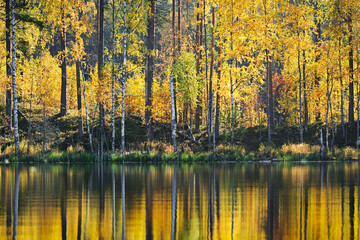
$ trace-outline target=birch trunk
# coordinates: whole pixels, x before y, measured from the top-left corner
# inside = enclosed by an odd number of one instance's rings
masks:
[[[76,61],[76,74],[77,90],[77,94],[78,112],[78,130],[79,136],[82,136],[83,134],[83,126],[81,110],[82,109],[81,92],[81,84],[80,61]]]
[[[298,35],[299,39],[298,59],[298,63],[299,79],[299,111],[300,133],[300,143],[303,143],[303,131],[302,114],[302,76],[301,65],[300,60],[301,62],[300,55],[300,35]]]
[[[196,69],[197,77],[200,78],[200,14],[201,13],[197,12],[196,17]],[[200,124],[201,104],[201,88],[199,88],[197,94],[197,101],[195,117],[195,131],[196,133],[200,132]],[[200,10],[200,6],[199,1],[201,0],[197,0],[196,5],[196,11],[198,11]]]
[[[11,0],[11,5],[12,25],[11,23],[12,31],[12,77],[13,97],[13,107],[14,127],[15,148],[15,154],[20,157],[21,151],[20,153],[19,138],[18,117],[18,99],[17,94],[16,73],[16,41],[15,20],[15,0]]]
[[[122,79],[122,108],[121,127],[121,153],[123,154],[125,150],[125,95],[127,76],[127,0],[125,0],[124,3],[124,45],[123,60]]]
[[[6,0],[5,5],[6,18],[5,22],[6,28],[6,75],[10,80],[11,74],[12,76],[11,59],[10,53],[11,51],[11,13],[10,0]],[[12,114],[12,97],[11,84],[9,83],[6,90],[6,107],[5,114],[6,124],[5,126],[10,130],[12,126],[12,118],[11,120]]]
[[[212,114],[211,123],[213,131],[213,154],[215,158],[216,152],[216,136],[215,125],[214,127],[215,123],[214,119],[215,117],[215,112],[214,95],[214,89],[211,95],[212,97],[211,102],[212,100],[212,105],[213,109],[212,110]]]
[[[174,151],[174,153],[177,153],[178,150],[177,147],[176,133],[177,129],[175,111],[175,104],[174,97],[175,93],[174,92],[174,85],[173,76],[174,75],[170,74],[170,87],[171,105],[171,128],[172,140]]]
[[[92,140],[92,135],[90,129],[89,120],[88,107],[86,97],[85,85],[84,84],[83,90],[83,94],[85,107],[86,113],[86,118],[87,130],[89,137],[89,141],[91,152],[92,153],[94,153],[93,145]],[[85,83],[85,78],[83,73],[83,83]]]
[[[112,154],[115,154],[115,0],[113,0],[112,5],[112,103],[111,116],[112,136]]]

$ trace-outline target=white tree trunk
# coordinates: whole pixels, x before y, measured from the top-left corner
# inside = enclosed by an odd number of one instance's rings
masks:
[[[178,152],[177,146],[176,133],[177,128],[175,111],[175,99],[174,86],[174,82],[172,72],[170,75],[170,88],[171,106],[171,126],[172,142],[174,150],[174,154]]]
[[[215,157],[216,151],[216,139],[215,122],[215,110],[214,99],[214,95],[215,91],[213,89],[212,94],[211,98],[212,96],[211,102],[212,100],[212,113],[211,122],[213,134],[213,153]]]
[[[86,113],[86,118],[87,130],[89,137],[89,141],[91,152],[92,153],[94,153],[93,145],[92,141],[92,137],[90,129],[89,120],[88,107],[86,97],[85,88],[85,84],[84,85],[83,90],[84,101]],[[85,78],[83,73],[83,84],[84,82],[85,83]]]
[[[123,154],[125,150],[125,96],[126,84],[127,76],[126,78],[127,72],[127,0],[125,0],[124,3],[124,44],[123,59],[122,78],[122,108],[121,127],[121,153]]]
[[[14,124],[14,128],[15,148],[15,154],[20,157],[21,151],[20,153],[19,139],[18,118],[18,100],[17,95],[16,74],[16,42],[15,21],[15,0],[11,0],[11,4],[12,26],[12,77],[13,97],[13,108]]]
[[[112,154],[116,153],[115,152],[115,58],[114,60],[115,56],[115,0],[113,0],[112,11],[112,22],[113,26],[112,33],[112,103],[111,116],[112,136]]]

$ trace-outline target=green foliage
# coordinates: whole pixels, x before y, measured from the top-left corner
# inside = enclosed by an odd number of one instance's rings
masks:
[[[194,54],[187,52],[182,52],[181,56],[177,60],[173,67],[173,71],[174,77],[177,82],[177,87],[178,99],[184,103],[191,103],[194,107],[196,103],[196,99],[198,95],[198,90],[200,85],[198,79],[195,66],[196,66],[195,58]]]

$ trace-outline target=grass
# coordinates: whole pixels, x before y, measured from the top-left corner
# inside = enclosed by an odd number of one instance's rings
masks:
[[[325,126],[320,121],[309,125],[308,131],[304,133],[305,144],[297,144],[299,128],[292,126],[275,126],[272,136],[272,146],[267,145],[267,130],[266,126],[244,127],[236,127],[234,133],[234,142],[230,143],[229,133],[228,129],[222,129],[220,138],[217,142],[217,151],[216,156],[209,150],[205,127],[195,134],[195,139],[201,139],[201,145],[195,145],[178,136],[178,144],[179,154],[174,154],[169,130],[162,124],[154,124],[154,138],[157,140],[150,143],[146,142],[146,130],[141,119],[128,117],[126,121],[125,131],[126,139],[126,155],[104,153],[104,161],[109,162],[117,161],[122,162],[172,162],[176,161],[185,162],[246,161],[269,160],[294,161],[301,160],[314,161],[321,160],[318,131]],[[29,145],[28,138],[28,124],[24,119],[20,119],[20,149],[22,153],[22,158],[15,157],[15,148],[12,132],[4,132],[6,139],[6,145],[0,146],[0,159],[7,159],[11,161],[20,161],[31,162],[35,161],[58,162],[99,162],[98,155],[90,153],[90,148],[88,134],[86,133],[80,137],[77,133],[77,116],[76,111],[69,111],[68,115],[56,118],[52,118],[56,111],[48,114],[49,118],[46,122],[46,148],[43,147],[43,127],[41,109],[34,108],[32,114],[32,139]],[[359,154],[355,148],[346,145],[339,131],[336,130],[335,141],[338,145],[326,153],[323,159],[340,160],[359,159]],[[97,119],[94,121],[90,120],[94,148],[96,152],[99,144],[99,124]],[[111,126],[105,125],[105,151],[111,149]],[[355,143],[354,136],[355,131],[349,127],[348,138],[345,142]],[[116,136],[121,136],[120,129],[120,118],[115,118]],[[28,110],[23,109],[25,116],[29,114]],[[120,145],[120,141],[117,137],[116,147]],[[187,130],[178,129],[188,135]]]
[[[124,154],[113,154],[106,152],[103,158],[103,162],[135,162],[139,163],[156,162],[160,163],[171,162],[182,162],[186,163],[201,162],[223,162],[268,160],[287,161],[297,161],[301,160],[312,161],[316,161],[321,160],[320,151],[320,146],[316,145],[302,144],[285,144],[278,148],[273,147],[263,144],[260,145],[257,151],[246,151],[244,147],[239,145],[221,144],[217,145],[217,152],[215,156],[210,152],[200,151],[195,153],[189,149],[185,152],[181,152],[178,154],[174,154],[171,145],[165,142],[153,142],[149,144],[142,142],[139,146],[141,150],[135,150],[127,152]],[[99,162],[97,154],[87,152],[82,145],[78,144],[74,146],[70,145],[65,151],[57,149],[44,149],[39,145],[29,145],[27,140],[22,140],[20,144],[20,148],[23,155],[19,158],[15,156],[15,149],[14,144],[9,145],[3,152],[0,152],[1,160],[5,156],[11,162],[21,161],[24,162]],[[326,153],[324,153],[324,160],[336,160],[340,161],[347,160],[359,160],[359,155],[355,148],[348,146],[344,148],[334,148]]]

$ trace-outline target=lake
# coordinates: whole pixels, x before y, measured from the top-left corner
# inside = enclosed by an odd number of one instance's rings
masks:
[[[161,165],[113,164],[64,164],[0,165],[0,239],[79,239],[254,239],[359,239],[360,224],[359,199],[359,163],[263,163],[205,164],[165,164]]]

